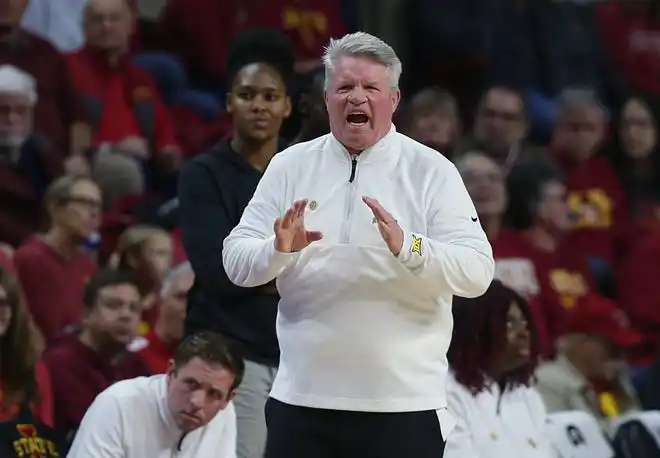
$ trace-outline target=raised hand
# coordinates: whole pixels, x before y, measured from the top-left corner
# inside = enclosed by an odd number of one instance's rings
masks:
[[[284,253],[291,253],[300,251],[311,243],[322,239],[322,234],[318,231],[306,231],[304,224],[304,214],[308,202],[306,198],[294,202],[292,206],[287,210],[284,216],[276,219],[274,224],[275,240],[275,247],[277,251]]]
[[[380,203],[375,199],[366,196],[361,199],[370,208],[377,222],[379,231],[383,239],[392,253],[397,257],[402,249],[404,236],[403,231],[394,217],[382,207]]]

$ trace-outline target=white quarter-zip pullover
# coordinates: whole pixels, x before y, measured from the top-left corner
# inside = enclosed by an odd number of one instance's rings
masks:
[[[236,458],[236,416],[232,402],[223,410],[218,412],[209,423],[184,435],[175,422],[167,402],[167,375],[156,375],[149,377],[141,377],[115,383],[99,395],[86,412],[67,458]]]
[[[330,134],[289,148],[273,158],[240,221],[224,242],[223,258],[228,277],[239,286],[252,287],[275,280],[281,297],[276,324],[282,356],[271,396],[281,402],[306,407],[373,412],[403,412],[446,408],[445,381],[448,366],[446,356],[452,332],[451,295],[470,297],[481,295],[491,283],[494,271],[492,252],[461,178],[452,163],[438,153],[396,132],[394,128],[373,147],[353,156]],[[309,200],[305,216],[306,230],[320,230],[324,237],[297,253],[280,253],[275,250],[273,224],[298,198]],[[393,256],[380,234],[371,210],[362,202],[363,195],[375,198],[398,222],[405,233],[403,247],[398,257]]]

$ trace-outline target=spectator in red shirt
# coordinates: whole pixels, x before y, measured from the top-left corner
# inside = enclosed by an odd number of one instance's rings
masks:
[[[50,370],[53,390],[54,410],[54,422],[57,430],[71,434],[78,427],[85,412],[96,396],[110,385],[121,380],[149,375],[149,371],[141,357],[135,353],[127,351],[126,347],[136,336],[141,310],[140,296],[137,286],[129,273],[111,270],[97,273],[86,286],[84,294],[85,312],[81,333],[67,335],[46,350],[43,359]]]
[[[140,292],[143,306],[142,319],[139,329],[139,334],[144,336],[154,327],[159,311],[159,293],[166,275],[172,265],[173,249],[172,239],[168,232],[158,227],[146,225],[136,225],[130,227],[123,232],[119,239],[116,251],[111,260],[111,264],[122,270],[128,271],[133,275]]]
[[[131,346],[131,350],[139,352],[149,367],[153,374],[166,373],[169,361],[173,358],[175,349],[183,337],[188,293],[194,281],[194,273],[189,262],[185,262],[173,268],[166,277],[160,292],[160,303],[158,311],[158,317],[154,327],[148,332],[146,336],[135,341]]]
[[[72,175],[68,175],[57,179],[45,193],[45,204],[50,221],[50,229],[43,235],[37,235],[20,246],[16,252],[14,261],[18,276],[24,291],[28,307],[38,327],[47,341],[51,341],[68,327],[79,325],[83,314],[83,289],[85,284],[98,268],[89,255],[81,249],[82,244],[99,229],[101,198],[99,189],[89,178]]]
[[[627,320],[626,316],[617,303],[603,296],[598,292],[586,258],[573,244],[573,240],[566,237],[574,223],[567,204],[567,189],[562,177],[555,169],[537,164],[513,169],[508,181],[508,195],[519,196],[511,201],[506,218],[512,227],[520,231],[517,236],[494,243],[499,273],[508,270],[506,278],[515,278],[516,271],[513,267],[518,259],[526,259],[532,262],[533,268],[531,279],[536,285],[537,291],[536,299],[544,316],[551,343],[565,333],[573,314],[588,311],[596,316],[605,313],[612,314]],[[638,338],[634,348],[630,348],[635,358],[643,358],[647,345]]]
[[[622,186],[609,160],[597,154],[601,147],[605,137],[605,111],[593,90],[580,88],[568,88],[561,95],[559,101],[559,111],[552,146],[556,163],[564,171],[569,192],[568,199],[569,207],[577,216],[577,221],[571,235],[575,242],[574,247],[590,258],[594,271],[598,277],[603,277],[608,269],[612,269],[625,249],[627,228],[629,224],[629,216]]]
[[[616,128],[614,141],[610,152],[612,156],[614,167],[626,192],[627,202],[631,216],[635,219],[640,230],[657,230],[660,225],[660,155],[658,149],[658,129],[657,124],[660,118],[654,109],[654,103],[646,98],[639,96],[635,96],[628,99],[618,114],[615,124]]]
[[[660,353],[660,232],[653,231],[632,246],[630,251],[621,264],[618,274],[619,295],[620,301],[631,321],[632,327],[643,334],[654,343],[656,355]]]
[[[38,81],[39,102],[35,111],[35,129],[49,140],[54,148],[66,156],[71,155],[80,158],[90,146],[89,127],[76,97],[65,60],[49,42],[21,28],[20,22],[29,0],[2,1],[3,6],[0,10],[0,62],[13,65],[30,74]]]
[[[473,150],[463,155],[456,163],[457,168],[461,175],[472,200],[474,204],[482,226],[492,244],[502,235],[502,229],[503,217],[508,204],[508,197],[506,191],[504,174],[502,168],[490,157],[481,151]]]
[[[52,427],[53,421],[53,404],[50,379],[47,368],[39,360],[41,346],[39,342],[40,338],[31,324],[31,320],[21,299],[22,296],[17,281],[4,269],[0,267],[0,423],[16,417],[24,406],[28,406],[35,419]]]
[[[63,156],[50,148],[47,141],[33,130],[34,107],[37,102],[36,81],[30,75],[11,65],[1,65],[0,70],[0,200],[3,204],[0,210],[0,241],[15,246],[38,229],[42,197],[46,188],[64,169]]]
[[[131,34],[134,26],[134,19],[126,0],[93,0],[87,3],[84,14],[85,47],[76,53],[66,55],[75,85],[93,129],[93,147],[108,145],[115,154],[119,153],[145,164],[151,161],[158,166],[155,171],[167,173],[177,170],[181,156],[168,112],[161,99],[153,79],[146,71],[132,63],[128,54]],[[97,170],[98,175],[104,174],[103,170]]]

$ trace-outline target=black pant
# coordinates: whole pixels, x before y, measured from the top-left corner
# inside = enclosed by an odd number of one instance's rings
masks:
[[[442,436],[439,420],[435,411],[428,411],[397,413],[379,413],[330,410],[294,406],[269,398],[265,410],[268,431],[265,458],[442,458],[445,446],[445,442]]]

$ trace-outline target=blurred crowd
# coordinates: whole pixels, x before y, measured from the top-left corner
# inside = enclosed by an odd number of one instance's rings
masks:
[[[403,62],[402,101],[395,124],[398,129],[453,161],[464,180],[494,251],[497,281],[481,299],[456,299],[454,338],[449,358],[455,381],[450,387],[450,405],[483,456],[507,456],[523,447],[530,457],[541,442],[524,437],[524,415],[539,416],[514,405],[538,403],[541,412],[583,411],[613,440],[616,436],[615,420],[631,413],[660,410],[660,70],[660,0],[521,0],[361,0],[0,0],[0,421],[30,413],[70,441],[94,397],[115,381],[164,372],[184,329],[189,289],[199,282],[207,294],[215,282],[226,281],[221,256],[222,236],[204,229],[204,216],[189,206],[206,203],[208,225],[213,225],[213,205],[198,173],[218,173],[210,185],[226,198],[236,224],[271,156],[289,146],[330,132],[324,104],[321,54],[329,39],[358,29],[373,33],[393,45]],[[221,142],[238,155],[213,162],[201,156]],[[507,425],[520,423],[520,431],[499,431]],[[277,288],[266,285],[268,295],[277,298]],[[489,381],[501,382],[495,394]],[[500,410],[500,401],[516,407]],[[202,324],[207,316],[188,318]]]

